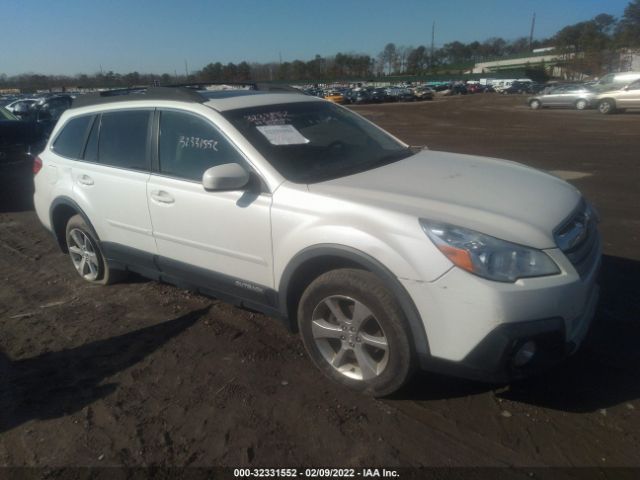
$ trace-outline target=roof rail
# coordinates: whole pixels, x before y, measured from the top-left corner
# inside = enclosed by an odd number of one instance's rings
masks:
[[[200,95],[194,89],[190,88],[156,87],[139,87],[137,88],[130,88],[111,90],[87,94],[79,96],[73,100],[72,108],[126,101],[139,100],[171,100],[198,103],[205,103],[208,99]]]
[[[267,92],[284,92],[299,93],[301,91],[287,84],[255,82],[249,81],[247,82],[206,82],[190,83],[165,85],[165,87],[178,88],[186,88],[198,90],[205,90],[212,86],[223,86],[244,87],[248,90],[253,90]]]

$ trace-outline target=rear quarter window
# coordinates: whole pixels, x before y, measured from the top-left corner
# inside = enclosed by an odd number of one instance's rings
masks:
[[[74,118],[67,122],[56,139],[53,145],[53,151],[64,157],[75,159],[81,158],[82,152],[88,129],[92,122],[94,116],[84,116]]]

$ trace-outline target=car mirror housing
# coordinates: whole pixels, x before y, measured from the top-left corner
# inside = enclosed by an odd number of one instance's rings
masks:
[[[207,169],[204,173],[202,179],[202,183],[205,190],[210,191],[222,191],[239,190],[246,186],[249,182],[250,178],[249,172],[243,167],[237,163],[227,163]]]

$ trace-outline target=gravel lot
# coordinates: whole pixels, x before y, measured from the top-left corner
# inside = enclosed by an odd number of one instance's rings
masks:
[[[248,466],[640,466],[640,288],[640,112],[605,117],[594,111],[528,110],[521,96],[478,95],[411,104],[368,105],[354,108],[408,143],[443,150],[511,159],[561,174],[583,191],[601,212],[605,253],[601,281],[603,294],[589,343],[577,356],[543,376],[500,388],[426,374],[419,375],[408,388],[390,399],[376,400],[353,394],[327,381],[307,360],[300,341],[275,320],[168,286],[132,277],[127,283],[104,288],[85,285],[76,275],[68,258],[60,253],[32,210],[30,168],[0,166],[0,466],[101,466],[105,465]]]

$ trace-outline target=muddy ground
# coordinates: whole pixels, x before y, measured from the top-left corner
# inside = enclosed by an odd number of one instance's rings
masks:
[[[77,277],[68,258],[61,254],[32,211],[29,167],[1,167],[0,179],[0,466],[176,465],[181,466],[461,466],[640,466],[640,247],[640,112],[605,117],[594,111],[529,111],[521,98],[487,94],[421,103],[356,107],[359,111],[409,143],[438,149],[512,159],[543,169],[561,171],[593,201],[601,213],[605,253],[601,283],[604,291],[589,344],[578,355],[545,375],[505,387],[495,387],[421,373],[402,393],[380,401],[356,395],[326,380],[306,359],[301,342],[277,321],[171,287],[134,277],[125,283],[105,288],[86,285]]]

